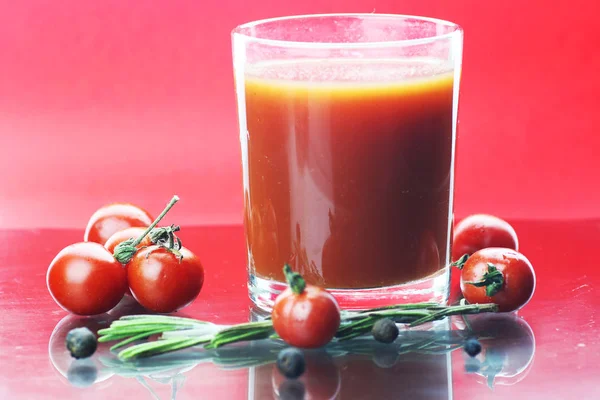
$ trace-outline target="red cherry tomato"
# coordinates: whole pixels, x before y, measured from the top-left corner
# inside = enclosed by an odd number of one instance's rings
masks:
[[[307,284],[302,292],[298,294],[290,287],[285,290],[276,298],[272,313],[273,326],[278,335],[288,344],[299,348],[316,348],[324,346],[331,341],[340,325],[340,309],[334,297],[325,290],[319,287]]]
[[[141,208],[132,204],[122,203],[113,203],[105,206],[97,210],[91,217],[87,225],[84,236],[84,241],[95,242],[104,245],[109,238],[115,233],[130,227],[147,227],[154,221],[148,212]]]
[[[460,287],[460,283],[461,271],[456,268],[450,268],[450,282],[449,293],[448,304],[456,304],[463,296]]]
[[[98,243],[82,242],[68,246],[59,252],[50,265],[47,274],[47,286],[54,300],[64,309],[78,315],[94,315],[106,312],[116,306],[123,297],[127,286],[126,269],[113,258],[112,254]]]
[[[114,253],[116,246],[126,240],[133,238],[137,238],[142,235],[145,231],[147,227],[132,227],[117,232],[112,235],[106,242],[104,246],[111,254]],[[150,238],[150,235],[146,235],[137,247],[139,249],[143,247],[147,247],[152,245],[152,242]]]
[[[137,252],[127,266],[129,286],[134,297],[141,305],[150,310],[160,313],[170,313],[186,306],[196,299],[200,292],[204,281],[204,270],[198,258],[188,249],[182,247],[179,251],[183,257],[180,262],[178,257],[167,249],[154,245]]]
[[[465,254],[470,255],[479,250],[490,247],[497,247],[508,248],[518,250],[518,239],[515,231],[509,223],[495,216],[483,214],[476,214],[467,217],[454,226],[452,253],[452,260],[455,261]]]
[[[531,298],[535,289],[535,274],[532,266],[527,258],[515,250],[502,248],[485,248],[471,255],[465,263],[462,269],[460,286],[465,299],[472,304],[497,303],[500,312],[508,312],[517,310],[524,306]],[[485,286],[476,286],[471,283],[485,281],[489,283]]]
[[[136,238],[140,236],[145,232],[146,228],[142,227],[132,227],[117,232],[112,235],[106,242],[104,246],[111,254],[114,254],[114,251],[117,245],[131,238]],[[144,237],[144,238],[136,248],[140,249],[143,247],[147,247],[153,245],[149,235]],[[131,291],[127,285],[126,294],[131,296]]]

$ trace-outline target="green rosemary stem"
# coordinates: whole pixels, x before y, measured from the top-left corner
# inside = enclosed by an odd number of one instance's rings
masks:
[[[177,336],[164,337],[156,341],[134,345],[121,351],[118,356],[123,360],[128,360],[162,354],[194,346],[203,345],[205,349],[213,349],[234,343],[272,338],[274,333],[271,319],[258,322],[251,322],[230,326],[221,326],[193,319],[165,316],[138,316],[124,317],[112,323],[110,327],[98,331],[100,342],[120,340],[112,349],[117,349],[137,341],[154,335],[177,331]],[[336,334],[336,342],[346,341],[368,333],[379,319],[390,318],[397,323],[410,324],[411,327],[442,319],[452,315],[464,315],[498,311],[495,304],[443,306],[433,303],[419,303],[377,308],[358,312],[343,312],[342,322]],[[189,336],[185,331],[190,331]]]

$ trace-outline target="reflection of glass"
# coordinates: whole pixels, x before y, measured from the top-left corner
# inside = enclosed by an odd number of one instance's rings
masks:
[[[304,391],[304,398],[313,400],[320,399],[326,400],[338,398],[341,394],[342,384],[342,374],[340,369],[331,355],[325,351],[305,351],[306,372],[297,380],[302,383]],[[273,366],[258,367],[254,374],[255,379],[260,381],[263,373],[267,374],[261,385],[256,385],[255,390],[251,398],[258,399],[268,398],[269,394],[274,393],[278,398],[285,397],[284,394],[290,391],[288,380],[283,377],[274,364]],[[262,390],[263,386],[266,391],[264,397],[261,392],[256,392],[257,387]],[[271,385],[267,389],[269,376]],[[348,396],[342,396],[343,399]]]
[[[391,345],[384,345],[367,338],[338,343],[333,343],[320,350],[305,351],[306,371],[298,380],[302,385],[306,399],[321,400],[352,398],[351,399],[397,398],[424,399],[451,399],[451,376],[449,358],[452,347],[448,343],[448,331],[438,332],[429,331],[421,335],[402,335],[396,343]],[[249,382],[249,399],[279,398],[283,391],[290,390],[287,380],[280,374],[273,363],[251,368]],[[436,340],[440,341],[434,346],[427,346],[433,344]],[[291,390],[298,390],[297,386],[292,386]]]
[[[246,236],[251,297],[260,306],[268,309],[283,286],[282,265],[288,262],[310,282],[333,290],[343,308],[356,308],[402,302],[433,300],[443,302],[447,299],[449,250],[452,203],[454,147],[462,47],[462,30],[455,24],[433,19],[395,15],[357,14],[299,16],[255,22],[240,26],[233,33],[234,68],[238,105],[242,154]]]
[[[417,399],[451,399],[451,384],[450,355],[451,351],[460,347],[464,338],[459,331],[448,331],[448,321],[442,321],[435,324],[435,330],[402,330],[398,339],[391,345],[382,344],[373,340],[368,336],[343,342],[332,342],[323,349],[304,352],[307,365],[305,374],[297,381],[301,383],[292,385],[278,372],[275,362],[277,351],[272,351],[271,362],[261,366],[250,368],[249,381],[249,399],[279,398],[283,392],[291,391],[295,392],[302,391],[305,399],[346,399],[398,398],[401,393],[403,398]],[[250,309],[250,320],[259,321],[269,316],[257,307]],[[279,348],[285,348],[284,344],[279,342]]]
[[[484,314],[469,317],[469,328],[474,336],[479,337],[482,345],[482,352],[474,359],[465,356],[465,365],[467,372],[475,373],[485,381],[490,388],[496,385],[513,385],[524,379],[531,369],[535,356],[536,346],[534,332],[525,320],[513,314]]]
[[[191,370],[203,361],[207,361],[195,357],[189,358],[183,354],[179,354],[157,359],[144,359],[134,363],[124,363],[120,361],[113,356],[107,355],[100,357],[100,361],[103,365],[104,369],[122,377],[131,378],[135,378],[139,384],[148,390],[154,400],[159,398],[152,384],[169,385],[171,389],[170,400],[176,400],[178,391],[183,387],[186,378],[185,373]]]

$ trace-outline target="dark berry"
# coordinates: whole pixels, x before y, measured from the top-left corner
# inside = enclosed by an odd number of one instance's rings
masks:
[[[387,318],[383,318],[375,322],[372,329],[372,334],[375,340],[384,343],[391,343],[395,341],[399,334],[399,330],[395,323],[391,319]]]
[[[305,392],[306,392],[304,384],[298,380],[285,380],[280,384],[279,389],[279,400],[303,400],[305,397]]]
[[[482,348],[481,344],[480,343],[477,339],[473,338],[468,338],[470,339],[467,339],[464,345],[464,349],[467,354],[472,357],[476,356],[481,352]]]
[[[294,348],[287,348],[279,352],[277,360],[277,364],[278,368],[283,375],[288,378],[294,379],[300,376],[304,373],[305,369],[305,361],[303,353],[299,350]]]
[[[97,340],[95,335],[86,327],[76,328],[69,331],[66,337],[66,347],[70,352],[71,356],[77,359],[90,357],[97,349]]]

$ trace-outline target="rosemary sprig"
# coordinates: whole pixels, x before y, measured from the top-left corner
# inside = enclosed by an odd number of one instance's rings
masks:
[[[129,360],[163,354],[191,347],[202,345],[206,349],[215,349],[232,343],[268,339],[274,332],[271,320],[245,323],[231,326],[220,326],[204,321],[168,316],[138,315],[124,317],[112,323],[110,327],[98,331],[100,342],[122,340],[111,348],[117,349],[134,342],[158,334],[163,334],[159,340],[134,345],[121,351],[118,355],[121,360]],[[359,312],[345,311],[342,315],[342,321],[336,336],[336,341],[345,341],[362,335],[370,331],[377,320],[389,317],[397,323],[408,324],[412,327],[439,320],[451,315],[463,315],[498,311],[495,304],[444,306],[433,303],[417,303],[377,308]]]

